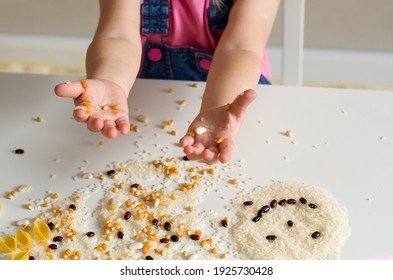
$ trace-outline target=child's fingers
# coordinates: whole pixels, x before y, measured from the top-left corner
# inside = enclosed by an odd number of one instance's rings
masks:
[[[241,118],[249,105],[254,101],[256,97],[256,93],[254,90],[250,89],[248,90],[247,90],[236,98],[231,105],[230,110],[230,112],[234,114],[236,117]]]
[[[226,140],[222,142],[219,146],[219,159],[221,163],[228,163],[231,159],[234,152],[236,148],[236,146],[235,142],[230,139],[226,139]]]
[[[84,90],[80,81],[76,81],[74,82],[70,82],[59,84],[55,86],[54,91],[58,96],[63,97],[71,98],[76,99],[82,94],[83,90]]]
[[[87,126],[90,131],[94,132],[98,132],[102,130],[104,125],[104,123],[101,117],[97,116],[90,116],[90,117],[87,122]]]
[[[187,136],[182,137],[179,142],[180,147],[181,147],[185,148],[184,147],[193,145],[195,141],[193,137],[187,135]]]
[[[197,160],[201,158],[202,156],[202,154],[205,149],[204,145],[201,143],[196,143],[193,145],[185,146],[183,150],[184,152],[190,160]]]
[[[214,148],[210,148],[212,149],[205,149],[202,156],[205,163],[211,165],[217,163],[218,159],[218,149]]]
[[[120,117],[115,121],[117,129],[119,130],[121,134],[126,135],[130,130],[130,124],[128,119],[124,117]]]
[[[103,135],[107,137],[108,138],[115,138],[117,135],[117,130],[115,122],[111,120],[106,120],[105,119],[104,124],[102,131]]]
[[[73,116],[76,121],[80,122],[84,122],[88,120],[89,116],[90,115],[86,112],[86,108],[81,106],[79,107],[75,107],[74,111],[73,112]]]

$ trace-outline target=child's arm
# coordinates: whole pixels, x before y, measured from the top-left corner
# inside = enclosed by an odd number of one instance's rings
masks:
[[[76,107],[74,114],[75,119],[80,122],[86,122],[89,129],[95,132],[101,131],[105,136],[112,138],[117,135],[117,129],[123,134],[129,133],[129,121],[127,99],[130,90],[136,78],[139,69],[141,57],[140,22],[140,0],[100,0],[100,18],[94,38],[87,51],[86,60],[86,67],[88,88],[84,89],[79,81],[57,85],[55,91],[57,95],[74,99]],[[112,110],[111,105],[119,104],[121,108],[117,110]],[[96,105],[102,106],[109,105],[109,110],[101,110],[105,107],[96,108]],[[87,109],[86,103],[87,99],[90,104]]]
[[[213,163],[218,160],[224,163],[230,160],[236,147],[235,140],[247,107],[255,99],[255,91],[260,75],[265,46],[273,24],[279,4],[279,0],[237,0],[230,13],[228,24],[217,46],[209,73],[202,103],[200,113],[190,126],[189,131],[193,132],[197,126],[203,126],[209,129],[207,133],[195,137],[185,136],[180,140],[180,144],[184,149],[185,154],[191,159],[202,159],[208,163]],[[230,110],[226,110],[225,105],[232,103]],[[217,143],[220,138],[223,142]]]

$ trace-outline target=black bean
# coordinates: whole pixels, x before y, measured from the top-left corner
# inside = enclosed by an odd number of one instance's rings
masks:
[[[124,237],[124,233],[120,231],[117,233],[117,235],[119,239],[123,239]]]
[[[303,204],[307,204],[307,200],[303,197],[302,197],[298,200]]]
[[[178,242],[179,241],[179,237],[177,235],[173,235],[172,234],[171,239],[173,242]]]
[[[24,150],[19,148],[20,149],[16,149],[15,152],[17,154],[24,154]]]
[[[227,227],[228,225],[227,219],[226,221],[225,219],[221,221],[221,225],[224,227]]]
[[[29,256],[29,260],[35,260],[35,257],[33,256]]]
[[[320,235],[320,232],[316,231],[317,232],[312,233],[312,235],[311,235],[313,239],[318,239],[316,238],[320,237],[321,233]]]
[[[273,200],[270,202],[270,206],[272,209],[276,207],[277,205],[277,200]]]
[[[286,201],[287,203],[286,199],[283,199],[281,200],[277,203],[281,206],[282,206],[286,205]]]
[[[200,238],[200,236],[196,234],[191,234],[190,237],[192,240],[198,241]]]
[[[249,206],[253,205],[253,201],[244,201],[243,204],[245,206]]]
[[[47,224],[50,230],[53,230],[55,227],[55,225],[51,222],[50,222]]]
[[[262,217],[264,213],[262,209],[262,208],[258,210],[257,215],[257,216],[261,218]]]
[[[266,239],[272,241],[276,240],[277,238],[277,236],[273,235],[270,235],[266,236]]]
[[[183,156],[183,160],[185,161],[189,161],[189,158],[187,156]]]
[[[148,256],[145,257],[146,260],[154,260],[153,257],[148,255]]]
[[[53,239],[54,242],[61,242],[63,239],[63,237],[61,236],[55,236]]]
[[[267,213],[270,209],[270,206],[268,205],[266,205],[261,208],[261,209],[263,213]]]
[[[256,222],[260,221],[260,218],[262,217],[257,216],[253,218],[252,221],[256,223]]]
[[[296,200],[294,199],[289,199],[288,198],[287,203],[292,205],[296,204]]]
[[[287,224],[290,228],[291,227],[293,226],[293,221],[289,220],[288,219]]]
[[[309,203],[308,206],[313,209],[316,209],[317,207],[318,206],[312,203]]]
[[[171,223],[169,222],[165,222],[164,225],[164,229],[168,231],[172,230],[171,229]]]
[[[116,174],[116,171],[114,170],[110,170],[105,173],[109,176],[112,176]]]
[[[68,208],[74,209],[72,210],[76,210],[76,206],[73,204],[72,204],[68,206],[70,207]]]
[[[124,219],[127,220],[129,220],[131,217],[131,212],[127,211],[124,215]]]
[[[138,188],[139,186],[139,184],[137,183],[132,184],[130,187],[133,188]]]
[[[48,247],[53,250],[55,250],[59,247],[55,244],[50,244]]]
[[[85,234],[89,237],[92,237],[96,234],[93,232],[88,232]]]
[[[170,240],[167,238],[161,238],[160,241],[160,243],[169,243]]]
[[[153,225],[158,225],[159,220],[157,219],[153,219],[152,222]]]

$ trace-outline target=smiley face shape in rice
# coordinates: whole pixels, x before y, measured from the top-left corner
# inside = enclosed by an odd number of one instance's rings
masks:
[[[346,239],[350,234],[350,229],[345,208],[325,190],[319,187],[311,186],[296,182],[276,182],[269,186],[257,187],[252,190],[248,190],[232,201],[232,206],[236,212],[236,221],[231,228],[230,234],[236,248],[240,254],[241,258],[248,259],[270,259],[274,260],[281,259],[340,259],[340,250]]]

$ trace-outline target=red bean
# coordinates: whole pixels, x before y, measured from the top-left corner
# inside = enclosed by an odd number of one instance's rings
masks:
[[[293,226],[293,221],[289,220],[288,219],[287,224],[290,228],[291,227]]]
[[[260,218],[262,217],[257,216],[253,218],[252,221],[256,223],[256,222],[260,221]]]
[[[319,234],[321,233],[317,231],[315,232],[311,235],[313,239],[315,239],[319,238],[321,234]]]
[[[131,212],[127,211],[124,215],[124,219],[127,220],[129,220],[131,217]]]
[[[294,199],[289,199],[288,198],[287,203],[292,205],[296,204],[296,200]]]
[[[200,238],[200,236],[196,234],[191,234],[190,237],[192,240],[198,241]]]
[[[172,234],[171,239],[173,242],[178,242],[179,241],[179,237],[177,235],[173,235]]]
[[[58,248],[56,244],[50,244],[48,247],[53,250],[56,250]]]
[[[223,220],[222,219],[221,224],[223,227],[227,227],[228,225],[228,224],[227,220]]]
[[[273,241],[277,239],[277,236],[273,235],[270,235],[266,236],[266,239],[270,241]]]
[[[285,204],[287,203],[286,199],[283,199],[281,200],[277,203],[281,206],[287,205]]]
[[[245,206],[249,206],[253,205],[253,201],[244,201],[243,204]]]
[[[170,231],[171,229],[171,223],[169,222],[165,222],[164,224],[164,228],[166,231]]]
[[[160,238],[160,243],[169,243],[169,239],[167,238],[162,238],[161,240]]]
[[[61,236],[55,236],[53,239],[54,242],[61,242],[63,239],[63,237]]]
[[[120,231],[117,233],[117,235],[119,239],[123,239],[124,237],[124,233]]]
[[[88,232],[85,234],[89,237],[92,237],[96,234],[93,232]]]
[[[277,200],[273,200],[270,202],[270,206],[272,209],[276,207],[277,205]]]
[[[308,206],[313,209],[316,209],[317,207],[318,206],[312,203],[309,203]]]
[[[303,197],[302,197],[298,200],[303,204],[307,204],[307,200]]]

